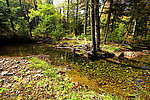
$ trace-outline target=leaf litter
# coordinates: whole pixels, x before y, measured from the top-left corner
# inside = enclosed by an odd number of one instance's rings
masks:
[[[17,100],[28,99],[84,99],[86,98],[88,100],[93,99],[97,100],[101,99],[105,96],[100,94],[99,94],[92,91],[85,92],[86,87],[85,89],[77,83],[79,82],[71,82],[67,75],[63,75],[57,72],[64,72],[59,69],[53,68],[48,62],[51,62],[47,59],[49,55],[35,55],[37,56],[19,57],[0,57],[0,65],[2,70],[0,72],[0,99],[8,99],[12,100],[17,99]],[[46,62],[44,61],[44,60],[48,61]]]

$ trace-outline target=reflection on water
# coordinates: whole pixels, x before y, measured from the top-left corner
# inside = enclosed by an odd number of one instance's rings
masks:
[[[117,96],[125,98],[132,98],[134,97],[129,94],[137,93],[139,92],[143,94],[139,94],[144,98],[148,98],[148,97],[144,91],[150,91],[150,77],[149,70],[145,70],[141,69],[133,68],[130,66],[125,66],[109,62],[104,59],[102,59],[93,62],[87,59],[83,59],[81,56],[75,55],[67,50],[58,49],[48,46],[50,45],[44,44],[22,44],[24,45],[19,45],[7,46],[0,48],[0,56],[25,56],[43,54],[50,55],[50,60],[52,61],[52,65],[57,66],[59,66],[63,68],[72,69],[72,70],[66,73],[70,76],[68,77],[73,77],[72,81],[77,81],[88,89],[92,89],[98,92],[102,92],[98,89],[101,88],[106,91],[110,93],[111,93],[115,96]],[[148,67],[150,66],[139,62],[138,63],[126,61],[124,60],[123,64],[124,63],[129,63],[134,65],[135,66]],[[146,60],[147,56],[139,58],[139,59],[145,61],[145,62],[150,60]]]

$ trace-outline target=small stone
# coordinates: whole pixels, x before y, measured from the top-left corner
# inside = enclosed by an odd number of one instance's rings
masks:
[[[4,71],[0,74],[3,76],[8,74],[8,71]]]
[[[6,61],[5,64],[9,64],[10,62],[11,61]]]
[[[3,71],[2,67],[1,69],[0,67],[0,71]]]
[[[14,65],[16,66],[12,66],[12,68],[18,68],[18,65]]]
[[[43,71],[39,70],[38,69],[37,73],[41,73]]]
[[[25,63],[29,61],[25,60],[24,60]]]
[[[3,60],[0,60],[0,63],[3,63],[4,62],[4,58]]]
[[[8,73],[7,76],[13,76],[15,74],[13,73]]]
[[[30,73],[35,73],[37,71],[30,71]]]
[[[14,65],[16,63],[12,62],[11,65]]]
[[[6,58],[7,62],[9,59],[10,58]]]
[[[1,84],[4,80],[0,79]]]
[[[31,62],[27,62],[27,64],[31,64]]]
[[[33,75],[36,77],[37,76],[38,77],[42,77],[44,75],[38,74]]]
[[[17,61],[17,64],[21,63],[19,62],[21,61]]]

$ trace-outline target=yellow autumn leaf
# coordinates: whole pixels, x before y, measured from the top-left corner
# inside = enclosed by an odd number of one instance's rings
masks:
[[[118,82],[120,83],[123,82],[119,80]]]
[[[24,80],[21,78],[19,78],[18,81],[20,83]]]
[[[22,96],[18,96],[17,100],[22,100],[24,98]]]

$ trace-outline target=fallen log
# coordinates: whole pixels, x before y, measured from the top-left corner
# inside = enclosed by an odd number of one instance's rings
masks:
[[[69,49],[74,50],[76,48],[70,47],[57,47],[55,48],[64,49]]]

